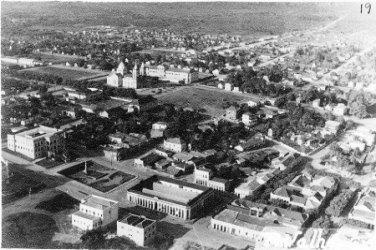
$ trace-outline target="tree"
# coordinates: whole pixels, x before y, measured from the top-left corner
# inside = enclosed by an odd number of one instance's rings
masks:
[[[105,239],[104,232],[100,229],[94,229],[96,230],[91,230],[84,233],[80,238],[82,242],[81,247],[87,249],[103,249],[104,247]]]

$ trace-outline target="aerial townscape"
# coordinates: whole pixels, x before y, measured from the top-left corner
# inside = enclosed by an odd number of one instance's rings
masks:
[[[229,250],[306,249],[350,250],[375,249],[376,166],[376,15],[370,3],[353,3],[190,2],[148,3],[114,2],[110,3],[86,2],[1,2],[1,84],[2,248],[77,249]]]

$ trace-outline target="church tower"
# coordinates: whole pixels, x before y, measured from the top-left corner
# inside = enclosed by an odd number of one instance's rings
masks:
[[[140,73],[138,73],[142,76],[145,76],[146,75],[145,72],[145,66],[143,62],[142,63],[140,67]]]
[[[120,75],[124,76],[125,66],[123,62],[121,61],[119,64],[117,69],[116,72],[117,73],[122,74]]]
[[[135,64],[135,65],[132,72],[132,77],[133,79],[137,79],[138,75],[138,71],[137,64]]]

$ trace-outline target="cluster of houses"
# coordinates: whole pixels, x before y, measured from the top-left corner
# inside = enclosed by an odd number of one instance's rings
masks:
[[[280,187],[270,194],[270,200],[280,200],[291,206],[298,207],[303,209],[303,211],[308,211],[319,210],[325,199],[331,195],[337,188],[337,183],[333,177],[315,175],[313,176],[307,172],[305,172],[302,174],[297,176],[289,183],[285,186]]]

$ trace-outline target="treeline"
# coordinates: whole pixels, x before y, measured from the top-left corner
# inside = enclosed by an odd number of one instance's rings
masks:
[[[281,82],[284,76],[286,78],[287,73],[282,71],[282,69],[278,66],[274,66],[270,69],[265,68],[257,72],[252,69],[253,68],[245,67],[240,71],[237,71],[233,73],[229,74],[227,81],[231,83],[236,87],[239,87],[239,89],[248,93],[258,94],[262,94],[266,96],[275,97],[281,96],[286,94],[292,91],[292,88],[285,86],[281,84],[274,84]]]

